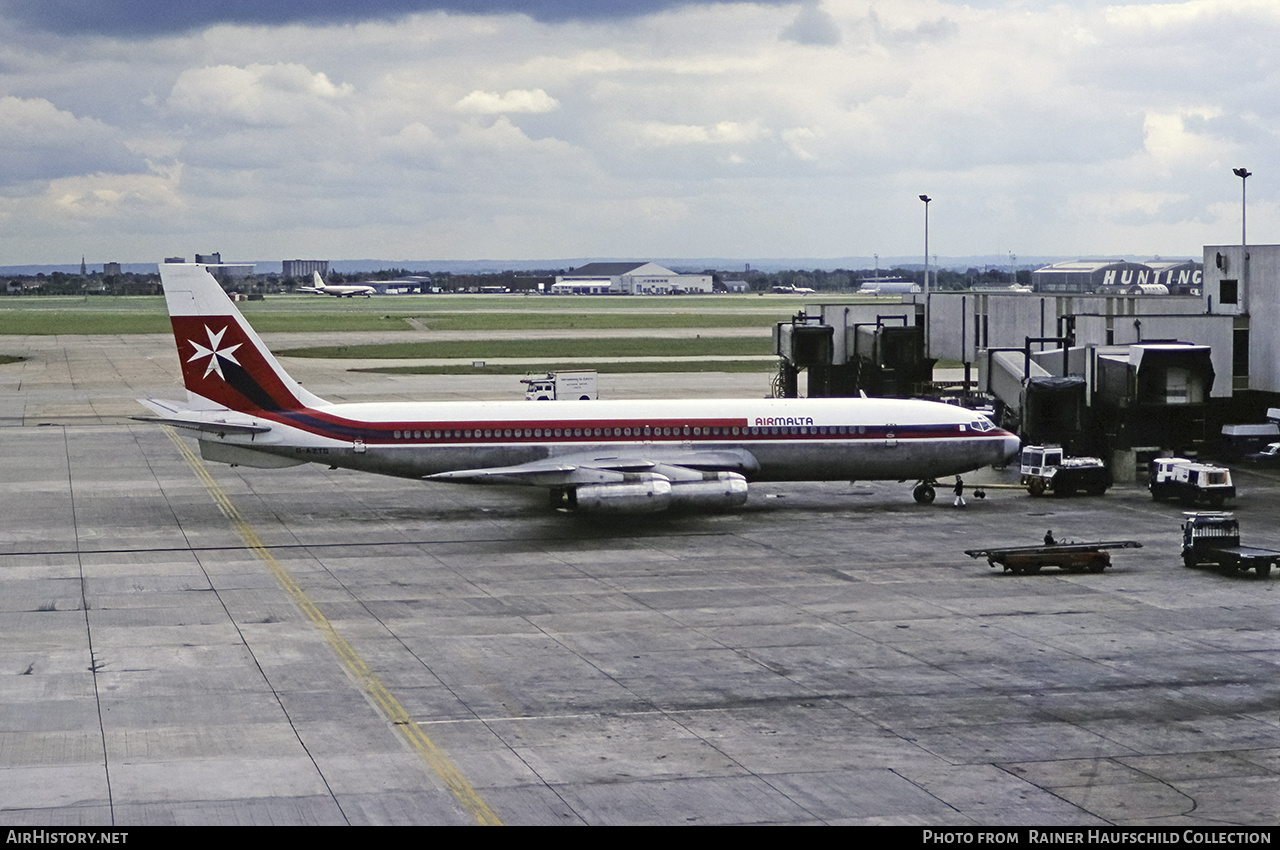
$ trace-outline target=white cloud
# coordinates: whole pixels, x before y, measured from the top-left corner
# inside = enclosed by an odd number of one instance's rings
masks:
[[[1130,28],[1149,32],[1156,30],[1183,27],[1199,27],[1206,24],[1212,25],[1224,17],[1239,17],[1249,19],[1269,19],[1273,23],[1280,22],[1280,6],[1269,0],[1184,0],[1184,2],[1164,3],[1157,2],[1118,4],[1106,6],[1105,13],[1107,22],[1118,27]]]
[[[722,121],[706,126],[666,124],[659,122],[648,122],[638,128],[637,138],[642,144],[657,146],[692,145],[729,145],[750,142],[768,135],[768,131],[753,122]]]
[[[124,215],[156,221],[164,219],[182,210],[184,205],[177,191],[181,176],[181,168],[176,166],[165,172],[152,174],[100,175],[64,178],[50,182],[43,199],[45,214],[53,218],[98,219],[114,219]]]
[[[1186,118],[1206,120],[1218,117],[1220,111],[1213,108],[1200,108],[1186,112],[1152,112],[1145,115],[1144,126],[1145,150],[1164,174],[1172,174],[1177,168],[1194,167],[1198,164],[1211,161],[1229,152],[1233,145],[1223,139],[1216,138],[1208,134],[1191,132],[1186,125]]]
[[[30,180],[53,179],[83,171],[106,172],[126,171],[143,166],[142,160],[130,153],[118,131],[103,122],[90,118],[78,117],[43,98],[22,98],[7,96],[0,99],[0,181],[13,183]]]
[[[812,143],[820,138],[820,134],[812,128],[801,127],[788,129],[782,132],[782,137],[788,148],[796,158],[807,161],[817,160],[818,156],[811,152]]]
[[[532,90],[511,90],[501,94],[493,92],[475,90],[459,100],[456,106],[459,111],[482,114],[519,113],[544,113],[553,111],[559,107],[559,103],[542,89]]]
[[[415,122],[406,126],[393,136],[389,137],[386,143],[387,147],[391,150],[407,156],[420,156],[438,153],[442,147],[442,142],[428,126],[420,122]]]
[[[303,65],[294,63],[253,64],[242,67],[221,65],[183,70],[178,77],[168,98],[168,107],[213,122],[234,122],[252,125],[284,126],[297,123],[318,107],[352,95],[353,87],[349,85],[334,85],[324,73],[313,73]]]

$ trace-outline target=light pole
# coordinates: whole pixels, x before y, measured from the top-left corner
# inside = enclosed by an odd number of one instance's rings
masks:
[[[922,193],[919,197],[925,205],[924,228],[924,252],[925,260],[924,283],[924,346],[926,359],[930,354],[930,296],[929,275],[930,271],[929,260],[929,204],[932,199]]]
[[[1233,168],[1233,173],[1242,179],[1242,249],[1247,246],[1246,233],[1246,184],[1247,178],[1253,175],[1245,167]]]

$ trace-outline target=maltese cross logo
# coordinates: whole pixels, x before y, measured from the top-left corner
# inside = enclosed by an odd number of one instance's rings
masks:
[[[235,365],[240,366],[233,353],[242,345],[238,343],[219,350],[222,339],[227,329],[226,327],[215,334],[208,326],[204,326],[210,340],[208,348],[193,340],[189,340],[195,349],[195,353],[189,358],[188,362],[193,362],[202,357],[209,358],[203,377],[207,377],[214,371],[225,381],[225,377],[222,371],[221,359],[224,359]]]

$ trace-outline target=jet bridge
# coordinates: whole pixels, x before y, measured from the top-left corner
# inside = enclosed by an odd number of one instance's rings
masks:
[[[1167,341],[1096,350],[1094,403],[1102,427],[1117,448],[1126,449],[1152,447],[1179,450],[1191,449],[1207,440],[1206,410],[1215,375],[1209,346]]]
[[[849,353],[849,365],[854,369],[854,379],[858,389],[870,395],[884,397],[905,397],[917,395],[931,383],[934,359],[924,357],[924,335],[922,325],[908,325],[900,316],[877,316],[876,322],[856,323],[852,328],[852,349]]]
[[[1059,348],[1038,352],[1030,351],[1035,343],[1049,341],[1030,338],[1023,349],[990,349],[986,355],[982,388],[996,398],[1000,423],[1032,442],[1071,445],[1073,453],[1125,452],[1134,455],[1135,463],[1162,450],[1192,451],[1207,439],[1206,409],[1214,378],[1210,347],[1169,340],[1122,346]]]
[[[829,384],[829,371],[833,363],[835,351],[833,327],[823,322],[821,316],[810,316],[801,311],[788,322],[778,322],[773,329],[774,353],[781,358],[779,372],[775,380],[774,397],[798,398],[798,376],[801,369],[809,369],[809,397],[830,395],[824,390],[824,384]]]
[[[879,397],[914,397],[928,394],[935,360],[925,357],[923,327],[917,319],[917,306],[909,305],[895,313],[885,305],[823,305],[817,307],[818,315],[799,313],[788,322],[777,323],[773,330],[774,351],[780,358],[779,374],[775,382],[774,395],[781,397],[794,397],[798,394],[799,372],[808,371],[808,396],[813,397],[852,397],[862,393]]]
[[[982,389],[996,399],[998,424],[1016,431],[1027,443],[1060,445],[1074,453],[1092,450],[1092,442],[1087,435],[1089,420],[1087,386],[1084,377],[1065,375],[1055,376],[1034,360],[1029,348],[1034,341],[1030,339],[1023,349],[988,349]]]

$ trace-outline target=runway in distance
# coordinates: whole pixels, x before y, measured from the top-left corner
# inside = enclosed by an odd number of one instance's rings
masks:
[[[337,297],[354,297],[358,295],[365,297],[370,297],[376,293],[375,288],[367,285],[353,284],[326,284],[318,272],[313,271],[313,285],[297,287],[296,291],[316,294],[331,295]]]
[[[329,403],[305,390],[288,375],[203,265],[162,263],[160,270],[188,397],[185,402],[142,400],[163,423],[196,431],[204,459],[265,469],[313,463],[396,476],[454,483],[525,485],[548,489],[553,507],[602,512],[653,512],[673,507],[734,508],[746,502],[749,481],[920,480],[917,490],[936,479],[1003,462],[1019,450],[1019,439],[979,414],[957,406],[918,400],[859,398],[794,399]]]

